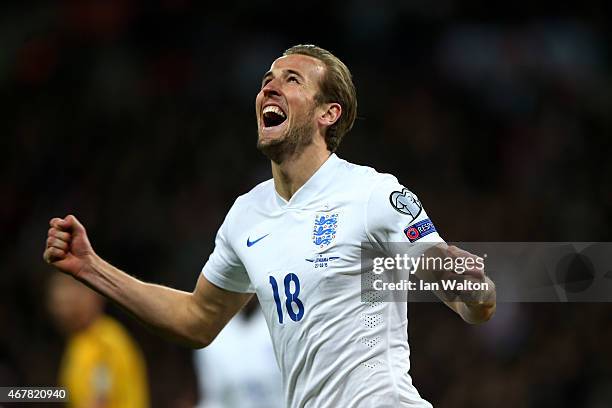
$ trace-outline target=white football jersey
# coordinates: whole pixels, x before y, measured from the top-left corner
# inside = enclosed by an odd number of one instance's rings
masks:
[[[277,194],[272,179],[262,183],[236,200],[217,234],[215,248],[202,272],[211,283],[230,291],[257,293],[265,317],[282,377],[286,408],[431,407],[418,393],[411,381],[407,329],[407,306],[405,302],[363,301],[361,295],[361,242],[369,242],[384,250],[386,242],[431,242],[442,241],[417,198],[391,175],[378,173],[372,168],[351,164],[333,154],[288,202]]]

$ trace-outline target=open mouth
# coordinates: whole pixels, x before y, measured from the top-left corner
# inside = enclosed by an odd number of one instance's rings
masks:
[[[283,111],[281,108],[275,105],[268,105],[263,109],[262,116],[264,128],[268,128],[277,126],[283,123],[287,119],[287,115]]]

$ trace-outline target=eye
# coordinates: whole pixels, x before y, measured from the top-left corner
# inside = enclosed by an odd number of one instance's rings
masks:
[[[299,84],[299,80],[298,79],[295,75],[292,75],[288,77],[287,81],[290,82],[294,82]]]
[[[261,86],[261,88],[265,87],[271,80],[272,79],[268,78],[264,80],[263,79]]]

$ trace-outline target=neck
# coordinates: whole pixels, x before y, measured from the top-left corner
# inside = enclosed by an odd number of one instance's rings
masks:
[[[303,186],[332,154],[326,149],[322,149],[315,144],[311,144],[304,149],[298,154],[287,158],[280,163],[272,162],[272,172],[274,180],[275,189],[280,196],[286,200],[290,200],[297,190]]]

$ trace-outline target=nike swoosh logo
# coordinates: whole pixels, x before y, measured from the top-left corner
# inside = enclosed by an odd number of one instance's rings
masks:
[[[254,245],[258,242],[260,241],[269,235],[270,234],[267,234],[253,241],[250,241],[250,237],[247,238],[247,247],[250,247]]]

